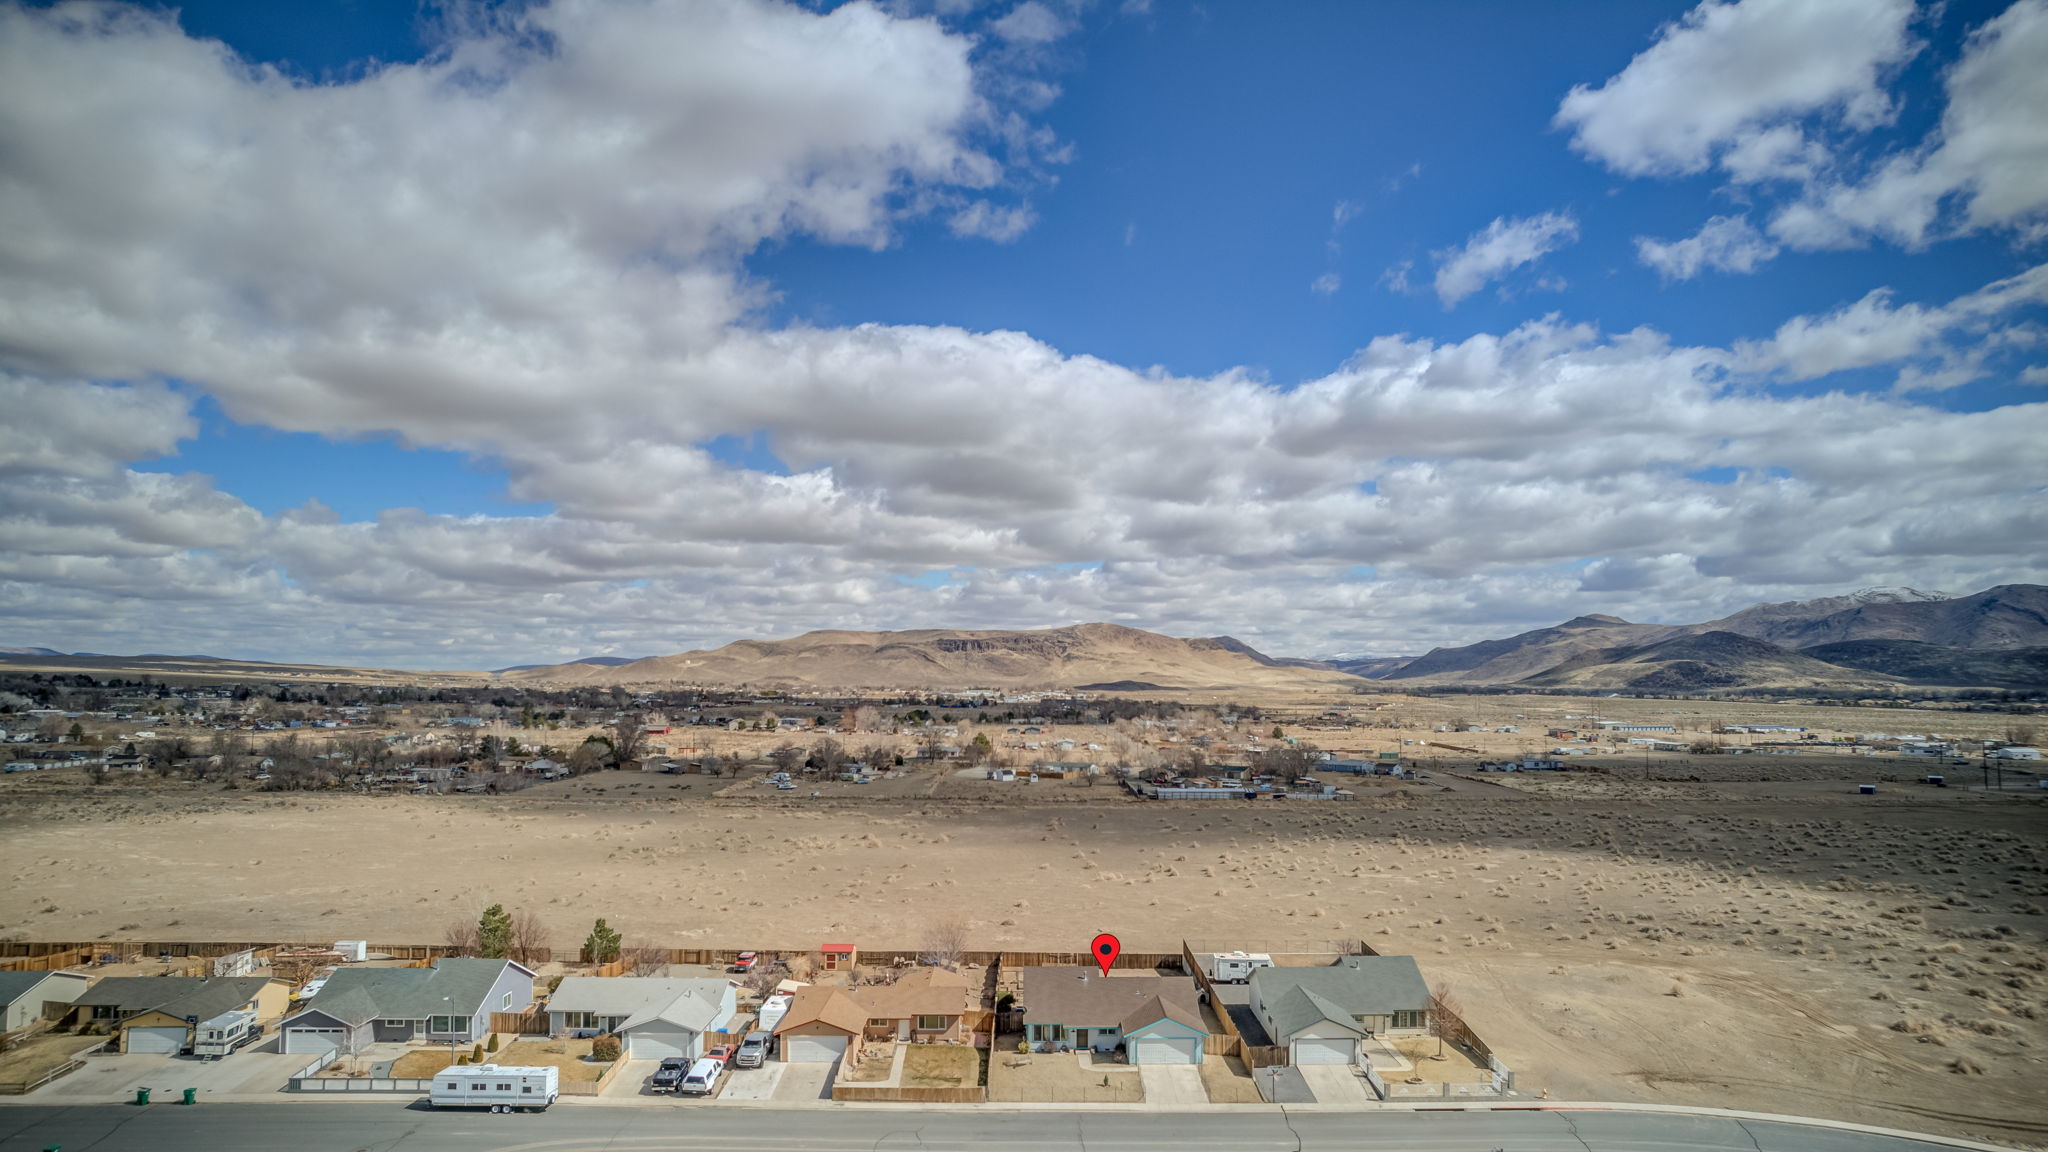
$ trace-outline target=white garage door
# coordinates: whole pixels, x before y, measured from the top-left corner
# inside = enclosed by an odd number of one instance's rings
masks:
[[[1299,1065],[1349,1064],[1355,1062],[1356,1041],[1347,1039],[1302,1039],[1294,1042],[1291,1055],[1292,1063]]]
[[[292,1054],[315,1054],[334,1051],[340,1047],[343,1039],[343,1029],[294,1028],[286,1031],[284,1039],[284,1052]]]
[[[791,1062],[815,1063],[837,1061],[843,1056],[848,1044],[848,1037],[796,1035],[785,1037],[786,1058]]]
[[[1143,1037],[1131,1041],[1129,1048],[1129,1058],[1131,1064],[1200,1064],[1199,1054],[1200,1040],[1194,1037]]]
[[[145,1053],[176,1054],[182,1050],[187,1036],[187,1029],[180,1027],[133,1027],[128,1029],[128,1051],[132,1053]]]
[[[659,1031],[649,1030],[636,1030],[629,1033],[627,1039],[630,1059],[660,1059],[695,1055],[690,1046],[691,1034],[680,1030]]]

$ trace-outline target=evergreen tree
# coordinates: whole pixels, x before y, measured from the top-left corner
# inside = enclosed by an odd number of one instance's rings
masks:
[[[604,918],[598,918],[584,944],[584,949],[591,962],[604,964],[616,961],[620,955],[622,940],[621,934],[609,928]]]
[[[513,933],[511,915],[505,911],[501,904],[494,904],[484,911],[478,926],[479,955],[486,958],[506,958],[510,951]]]

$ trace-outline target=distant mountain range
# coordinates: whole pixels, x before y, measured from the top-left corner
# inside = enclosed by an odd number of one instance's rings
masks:
[[[641,658],[616,657],[612,656],[595,656],[581,658],[563,663],[573,665],[577,664],[603,667],[613,667],[633,663]],[[546,667],[559,667],[564,665],[525,664],[491,670],[496,674],[525,671]]]
[[[1354,686],[1359,680],[1320,662],[1272,658],[1231,637],[1180,639],[1104,622],[1033,631],[927,630],[884,632],[819,631],[780,641],[740,641],[716,649],[652,658],[615,666],[564,664],[505,673],[505,680],[594,684],[672,682],[714,685],[786,685],[818,688],[989,689],[1054,687],[1111,689],[1241,687],[1308,688]]]
[[[1590,615],[1516,636],[1430,652],[1369,677],[1395,682],[1670,692],[1741,688],[1881,688],[1908,685],[2028,690],[2048,688],[2048,586],[2006,585],[1962,597],[1910,589],[1872,589],[1845,596],[1755,606],[1715,621],[1689,625],[1635,624],[1612,616]],[[1365,662],[1337,662],[1348,671]]]

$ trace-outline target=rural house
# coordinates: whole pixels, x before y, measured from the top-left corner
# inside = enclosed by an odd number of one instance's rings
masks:
[[[867,1010],[844,989],[828,985],[806,985],[796,989],[784,1014],[774,1030],[780,1042],[781,1057],[785,1062],[810,1063],[836,1062],[842,1058],[855,1037],[863,1034],[869,1021]]]
[[[111,977],[100,980],[71,1001],[73,1009],[68,1018],[119,1032],[118,1049],[124,1052],[178,1054],[191,1045],[193,1025],[231,1011],[254,1010],[259,1021],[276,1019],[289,1004],[289,984],[283,980],[260,977],[215,978],[155,976],[151,977]]]
[[[627,1057],[635,1060],[701,1056],[707,1047],[706,1034],[724,1032],[737,1010],[736,989],[730,981],[719,978],[678,978],[564,977],[547,1003],[551,1034],[617,1034]]]
[[[0,972],[0,1033],[14,1033],[39,1020],[50,1003],[71,1004],[90,984],[91,978],[83,974],[64,971],[25,971],[21,972]]]
[[[1430,992],[1412,956],[1347,956],[1326,967],[1267,967],[1254,970],[1250,977],[1250,1006],[1275,1044],[1288,1046],[1293,1064],[1355,1064],[1360,1060],[1360,1040],[1373,1035],[1417,1034],[1427,1030]]]
[[[1106,1052],[1124,1048],[1130,1063],[1200,1064],[1204,1060],[1208,1032],[1193,979],[1185,976],[1144,976],[1106,977],[1090,966],[1023,967],[1019,999],[1024,1012],[1026,1039],[1034,1045],[1060,1045]]]
[[[522,1012],[531,1007],[534,972],[517,963],[500,959],[444,958],[427,968],[341,968],[332,974],[307,1006],[281,1023],[284,1053],[356,1052],[373,1042],[424,1040],[438,1042],[471,1043],[482,1039],[489,1030],[489,1015],[494,1012]]]

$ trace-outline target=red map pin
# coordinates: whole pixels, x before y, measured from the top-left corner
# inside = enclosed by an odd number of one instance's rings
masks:
[[[1096,936],[1091,943],[1091,952],[1106,977],[1120,950],[1120,942],[1114,934],[1103,933]]]

